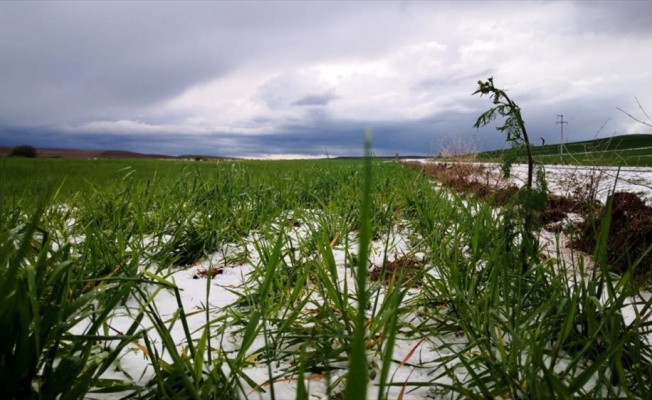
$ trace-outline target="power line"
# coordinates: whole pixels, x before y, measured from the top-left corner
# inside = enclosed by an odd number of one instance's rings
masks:
[[[564,130],[564,124],[568,124],[568,121],[564,121],[564,116],[562,115],[557,115],[558,121],[555,123],[560,125],[561,133],[560,152],[560,156],[563,156],[563,148],[564,134],[563,136]]]

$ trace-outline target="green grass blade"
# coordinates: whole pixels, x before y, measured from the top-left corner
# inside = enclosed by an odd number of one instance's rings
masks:
[[[369,251],[371,240],[371,183],[372,177],[371,144],[371,133],[368,129],[365,138],[364,184],[362,196],[360,230],[360,243],[358,263],[356,270],[356,288],[358,300],[358,306],[354,329],[347,381],[344,394],[345,399],[352,400],[365,399],[367,395],[368,377],[366,350],[366,280]]]

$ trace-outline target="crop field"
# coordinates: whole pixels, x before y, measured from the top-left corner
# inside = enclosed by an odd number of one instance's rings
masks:
[[[538,146],[533,146],[533,155],[538,162],[545,164],[556,164],[585,165],[589,166],[598,165],[606,166],[613,165],[618,165],[634,167],[652,167],[652,135],[646,134],[630,134],[615,137],[585,141],[565,143],[561,149],[559,144]],[[479,154],[478,158],[482,160],[495,160],[505,155],[505,150],[490,151]]]
[[[590,254],[563,247],[561,235],[574,236],[571,230],[526,232],[518,210],[508,204],[497,207],[477,196],[461,195],[433,181],[432,176],[394,161],[360,160],[195,162],[158,160],[113,160],[1,159],[0,182],[0,398],[298,399],[557,398],[652,398],[651,297],[647,289],[652,272],[637,269],[651,249],[627,260],[617,274],[611,267],[609,218],[595,228],[595,246]],[[551,187],[561,187],[565,172],[556,169]],[[649,178],[645,170],[636,179]]]

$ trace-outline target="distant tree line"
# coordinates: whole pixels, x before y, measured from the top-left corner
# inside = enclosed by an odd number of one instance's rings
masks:
[[[27,145],[21,145],[13,148],[9,154],[10,157],[18,157],[35,158],[37,155],[37,151],[33,146]]]

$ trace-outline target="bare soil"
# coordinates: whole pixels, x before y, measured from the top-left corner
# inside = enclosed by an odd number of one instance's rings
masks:
[[[628,267],[640,259],[634,270],[635,276],[639,277],[652,271],[652,254],[649,250],[652,246],[652,207],[647,206],[643,200],[635,193],[623,192],[616,192],[608,200],[611,204],[611,208],[604,207],[593,221],[588,220],[580,225],[578,235],[571,245],[576,249],[592,253],[599,239],[603,224],[609,222],[606,260],[611,270],[617,273],[624,273]]]
[[[509,203],[519,191],[517,187],[503,182],[483,166],[469,163],[457,164],[451,163],[424,164],[420,163],[408,162],[402,164],[409,168],[417,169],[457,192],[469,195],[474,195],[494,206],[503,206]],[[570,213],[580,213],[586,210],[586,206],[581,200],[555,195],[549,195],[545,213],[541,217],[543,224],[561,221]]]
[[[417,287],[420,286],[417,277],[421,272],[423,268],[421,263],[412,256],[406,256],[387,262],[384,267],[380,266],[375,266],[369,273],[369,278],[373,281],[382,281],[390,286],[402,277],[403,286]]]
[[[635,193],[617,192],[606,203],[613,202],[610,210],[597,201],[588,202],[579,198],[566,197],[552,194],[548,195],[546,209],[540,217],[540,222],[547,230],[558,232],[564,228],[560,223],[567,218],[569,213],[581,214],[585,221],[574,227],[575,235],[569,246],[589,254],[593,253],[599,238],[602,224],[610,221],[608,236],[606,261],[612,272],[623,273],[631,265],[638,261],[634,272],[637,278],[652,272],[652,209]],[[506,205],[518,191],[516,187],[493,183],[488,171],[483,166],[466,163],[457,165],[449,163],[425,164],[414,162],[405,162],[405,167],[417,169],[459,193],[473,195],[495,206]]]
[[[197,270],[193,276],[193,279],[196,279],[207,278],[210,274],[211,278],[215,278],[216,276],[224,273],[224,269],[220,267],[221,268],[213,268],[205,269],[201,268]]]

